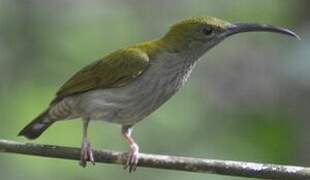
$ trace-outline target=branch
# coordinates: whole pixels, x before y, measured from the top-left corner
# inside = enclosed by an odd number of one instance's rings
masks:
[[[205,159],[173,156],[148,154],[140,154],[139,166],[144,167],[175,170],[193,172],[217,174],[235,176],[255,178],[274,179],[297,180],[301,180],[310,179],[310,168],[294,166],[286,166],[271,164],[264,164],[248,162],[244,162],[220,160]],[[58,146],[27,143],[21,143],[12,141],[2,140],[0,138],[0,152],[14,153],[39,156],[54,158],[77,160],[80,160],[80,149],[78,148]],[[94,150],[94,156],[97,163],[103,163],[124,164],[126,161],[126,153],[103,150]]]

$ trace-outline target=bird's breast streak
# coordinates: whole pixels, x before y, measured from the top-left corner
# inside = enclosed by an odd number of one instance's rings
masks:
[[[173,59],[175,56],[167,57],[169,59],[154,60],[148,69],[144,73],[131,83],[128,85],[123,87],[89,91],[79,96],[79,103],[77,103],[75,108],[78,113],[93,120],[102,120],[122,124],[134,124],[144,118],[155,110],[177,92],[178,89],[184,84],[192,70],[194,63]]]

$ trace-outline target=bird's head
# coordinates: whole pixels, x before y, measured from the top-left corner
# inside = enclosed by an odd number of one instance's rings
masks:
[[[180,51],[187,50],[196,51],[202,55],[205,52],[226,38],[232,35],[245,32],[249,32],[258,31],[278,33],[295,37],[295,38],[300,39],[298,35],[293,32],[289,30],[284,28],[271,25],[264,24],[248,23],[231,23],[214,17],[206,16],[199,16],[195,17],[191,17],[181,21],[173,25],[168,33],[162,38],[165,39],[171,47],[175,47],[175,49]]]

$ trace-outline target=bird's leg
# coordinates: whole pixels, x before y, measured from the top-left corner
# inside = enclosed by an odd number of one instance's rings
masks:
[[[129,149],[127,161],[124,167],[124,169],[125,169],[129,168],[129,172],[131,172],[135,171],[138,163],[139,155],[139,147],[131,136],[132,128],[132,126],[122,126],[122,134],[126,139],[127,140],[129,145]]]
[[[83,134],[81,148],[81,154],[80,164],[82,167],[86,167],[87,163],[87,161],[90,161],[94,166],[95,164],[95,163],[94,159],[93,154],[90,143],[87,136],[87,132],[89,123],[89,119],[83,119]]]

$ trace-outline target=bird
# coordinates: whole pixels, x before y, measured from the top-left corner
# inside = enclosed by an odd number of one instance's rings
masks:
[[[132,135],[133,127],[139,122],[156,110],[174,95],[186,82],[196,64],[203,55],[215,46],[227,38],[233,35],[245,32],[259,32],[257,31],[278,33],[294,37],[300,39],[298,35],[291,30],[281,27],[268,24],[248,23],[233,23],[210,16],[191,16],[179,21],[170,27],[167,33],[166,33],[159,38],[132,45],[125,48],[121,48],[86,66],[72,76],[69,80],[65,82],[57,92],[55,97],[43,112],[39,115],[19,132],[18,136],[24,136],[29,139],[36,139],[49,127],[54,123],[62,120],[77,119],[82,119],[83,125],[83,134],[80,155],[80,165],[85,167],[88,162],[95,163],[95,159],[91,145],[88,136],[88,128],[90,121],[96,120],[113,123],[121,125],[121,132],[128,143],[129,149],[124,167],[131,172],[135,171],[137,167],[139,159],[139,147]]]

